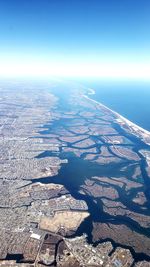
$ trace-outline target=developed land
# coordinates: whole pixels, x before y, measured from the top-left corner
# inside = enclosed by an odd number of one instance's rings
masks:
[[[60,83],[37,83],[1,82],[0,87],[0,196],[0,266],[10,267],[40,267],[44,266],[73,267],[92,267],[96,266],[113,267],[150,266],[150,170],[150,133],[132,123],[103,105],[89,98],[88,91],[84,87],[66,83],[64,93],[59,89],[63,87]]]

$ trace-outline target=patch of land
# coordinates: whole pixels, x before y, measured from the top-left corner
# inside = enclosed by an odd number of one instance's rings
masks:
[[[115,242],[123,245],[132,247],[136,252],[140,253],[144,253],[148,255],[150,255],[150,238],[138,233],[124,225],[115,225],[111,223],[95,223],[94,222],[93,227],[94,225],[92,233],[93,237],[93,241],[96,241],[100,239],[106,240],[104,239],[111,239],[115,241]],[[141,244],[144,244],[144,246],[141,246]]]
[[[42,229],[47,230],[53,232],[58,232],[60,228],[66,229],[65,230],[65,232],[74,231],[76,230],[83,220],[89,216],[89,214],[88,212],[84,212],[66,211],[62,211],[58,212],[55,212],[54,216],[51,218],[46,217],[42,218],[39,224],[39,227]]]

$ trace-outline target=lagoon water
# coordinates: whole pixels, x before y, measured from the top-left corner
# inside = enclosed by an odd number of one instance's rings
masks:
[[[123,116],[145,129],[150,131],[150,83],[142,82],[114,82],[94,81],[84,82],[85,85],[95,90],[95,95],[91,95],[92,98],[102,103],[108,107],[119,113]]]
[[[112,121],[112,125],[115,130],[126,139],[130,141],[127,146],[132,146],[133,151],[139,155],[140,161],[136,162],[116,155],[117,161],[104,164],[99,164],[91,160],[84,160],[89,153],[90,148],[96,148],[96,153],[98,157],[101,153],[101,149],[103,146],[109,151],[110,147],[110,143],[104,143],[100,136],[94,136],[90,134],[90,139],[94,141],[94,145],[82,147],[83,151],[80,157],[73,153],[76,148],[76,143],[72,143],[68,142],[64,145],[60,145],[58,155],[60,159],[68,159],[68,164],[62,164],[58,174],[52,177],[34,179],[32,183],[40,182],[45,184],[49,183],[60,184],[64,186],[74,199],[85,201],[88,207],[89,216],[83,221],[76,231],[73,236],[79,236],[86,232],[89,244],[94,242],[92,234],[93,227],[93,223],[111,223],[115,225],[124,225],[130,230],[145,236],[146,238],[150,238],[150,233],[149,228],[145,228],[135,220],[129,216],[116,214],[114,215],[106,211],[101,196],[90,194],[90,188],[88,193],[83,194],[82,189],[86,182],[86,180],[93,183],[93,177],[107,177],[110,179],[121,179],[124,177],[132,182],[132,177],[136,170],[138,164],[142,174],[136,180],[142,184],[140,189],[145,191],[145,195],[147,200],[144,206],[138,205],[132,201],[139,191],[139,188],[132,188],[126,193],[125,187],[119,187],[118,184],[104,183],[102,181],[102,187],[111,187],[117,192],[118,196],[117,200],[125,206],[126,206],[128,211],[137,212],[135,213],[150,216],[150,181],[146,169],[146,162],[142,155],[137,153],[142,149],[148,149],[147,145],[143,143],[140,139],[135,136],[128,133],[116,123]],[[71,111],[75,112],[75,116],[67,118],[63,116],[41,127],[40,134],[47,139],[47,134],[53,134],[61,138],[65,131],[69,133],[73,131],[74,135],[82,137],[83,133],[74,133],[72,126],[77,127],[76,120],[80,119],[82,109],[80,104],[79,106],[73,104],[70,100],[72,96],[72,87],[67,83],[52,88],[52,92],[58,97],[58,101],[56,110],[63,115]],[[130,112],[127,114],[123,114],[123,109],[121,109],[125,102],[125,99],[129,103],[130,98],[130,88],[126,86],[123,91],[120,86],[110,84],[94,83],[89,84],[82,82],[85,89],[84,93],[88,92],[87,88],[93,88],[97,94],[89,96],[113,109],[130,119]],[[142,253],[135,253],[130,243],[125,247],[131,250],[135,260],[149,260],[150,256]],[[38,155],[38,159],[49,156],[56,156],[56,152],[47,151]],[[114,248],[118,246],[123,246],[121,238],[119,244],[109,237],[109,233],[105,240],[112,242]],[[93,112],[92,119],[84,118],[85,123],[80,125],[91,125],[96,115]],[[100,181],[94,181],[94,182],[98,187],[101,183]],[[132,97],[137,90],[132,90]],[[66,147],[70,149],[67,152],[63,149]],[[125,106],[125,111],[128,111],[126,104]],[[99,244],[99,239],[94,245]],[[121,98],[124,92],[125,97]],[[131,107],[136,106],[132,103]],[[81,150],[80,146],[77,150]],[[107,194],[104,198],[107,199]]]

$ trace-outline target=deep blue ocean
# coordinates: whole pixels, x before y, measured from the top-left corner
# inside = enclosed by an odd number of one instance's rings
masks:
[[[102,103],[125,117],[138,125],[150,131],[150,81],[149,83],[143,82],[118,82],[110,81],[112,82],[100,81],[84,81],[83,84],[95,90],[95,95],[91,95],[90,97]]]

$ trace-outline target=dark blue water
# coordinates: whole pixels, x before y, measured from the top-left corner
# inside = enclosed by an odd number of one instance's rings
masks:
[[[97,176],[102,177],[119,177],[125,177],[130,180],[135,172],[136,165],[130,160],[119,159],[121,160],[117,163],[113,163],[101,165],[91,161],[84,160],[84,159],[88,153],[89,146],[85,153],[84,152],[80,158],[73,153],[66,153],[63,151],[63,147],[60,147],[59,156],[60,159],[67,159],[69,163],[61,165],[61,168],[56,176],[43,178],[34,179],[32,183],[40,182],[45,184],[54,183],[63,185],[73,198],[85,201],[88,207],[89,215],[81,224],[73,236],[79,236],[85,233],[87,234],[89,243],[93,243],[93,238],[92,234],[93,226],[93,222],[104,223],[110,223],[116,225],[126,225],[129,229],[147,237],[150,238],[150,228],[145,228],[132,218],[122,215],[112,215],[106,212],[103,206],[103,203],[100,196],[95,197],[91,194],[81,194],[81,188],[85,183],[86,179],[90,179]],[[139,192],[139,188],[132,188],[128,193],[124,188],[120,188],[117,184],[113,186],[118,193],[118,198],[121,203],[126,206],[129,211],[136,212],[145,215],[150,216],[150,180],[146,171],[146,162],[143,156],[139,152],[140,149],[148,149],[148,146],[141,140],[135,136],[128,133],[122,128],[114,122],[112,126],[116,129],[119,134],[130,140],[130,146],[132,143],[133,151],[139,155],[140,160],[138,164],[140,168],[143,185],[141,183],[141,190],[144,191],[147,202],[142,206],[132,201],[133,197]],[[66,111],[73,111],[77,114],[72,118],[61,118],[43,126],[39,132],[43,137],[49,133],[61,136],[63,133],[62,128],[69,132],[71,129],[71,125],[76,125],[76,119],[79,119],[81,111],[85,111],[85,108],[70,102],[70,96],[72,93],[72,89],[68,88],[67,84],[63,86],[54,87],[53,92],[58,98],[57,109],[62,115],[66,113]],[[97,93],[94,97],[108,106],[111,106],[99,98],[100,92],[103,92],[105,98],[107,94],[105,88],[101,84],[101,90],[99,84],[95,87],[93,82],[90,87],[95,88]],[[103,144],[100,136],[96,138],[94,135],[95,144],[94,146],[97,150],[97,154],[101,153],[100,148],[104,145],[109,149],[109,144]],[[146,255],[142,253],[135,253],[131,247],[127,247],[132,251],[135,260],[150,259],[150,255]],[[50,155],[47,151],[45,153],[41,153],[37,158],[42,158],[46,156],[55,156],[52,151]],[[85,119],[85,124],[91,124],[96,115],[93,113],[91,120],[89,118]],[[76,144],[67,142],[67,146],[72,149],[76,146]],[[121,245],[114,242],[113,240],[109,239],[113,244],[114,248]],[[110,187],[109,183],[104,186]],[[93,141],[93,137],[91,134],[90,137]],[[100,182],[93,181],[98,184]],[[111,88],[105,87],[109,90]],[[87,110],[90,110],[89,106]],[[76,135],[81,135],[80,133]],[[115,91],[116,87],[114,87]]]
[[[90,81],[84,81],[84,84],[94,89],[96,93],[95,95],[91,95],[92,98],[104,104],[115,111],[116,111],[133,122],[146,129],[150,131],[150,82],[118,82],[110,81],[112,82],[96,81],[92,80]]]

